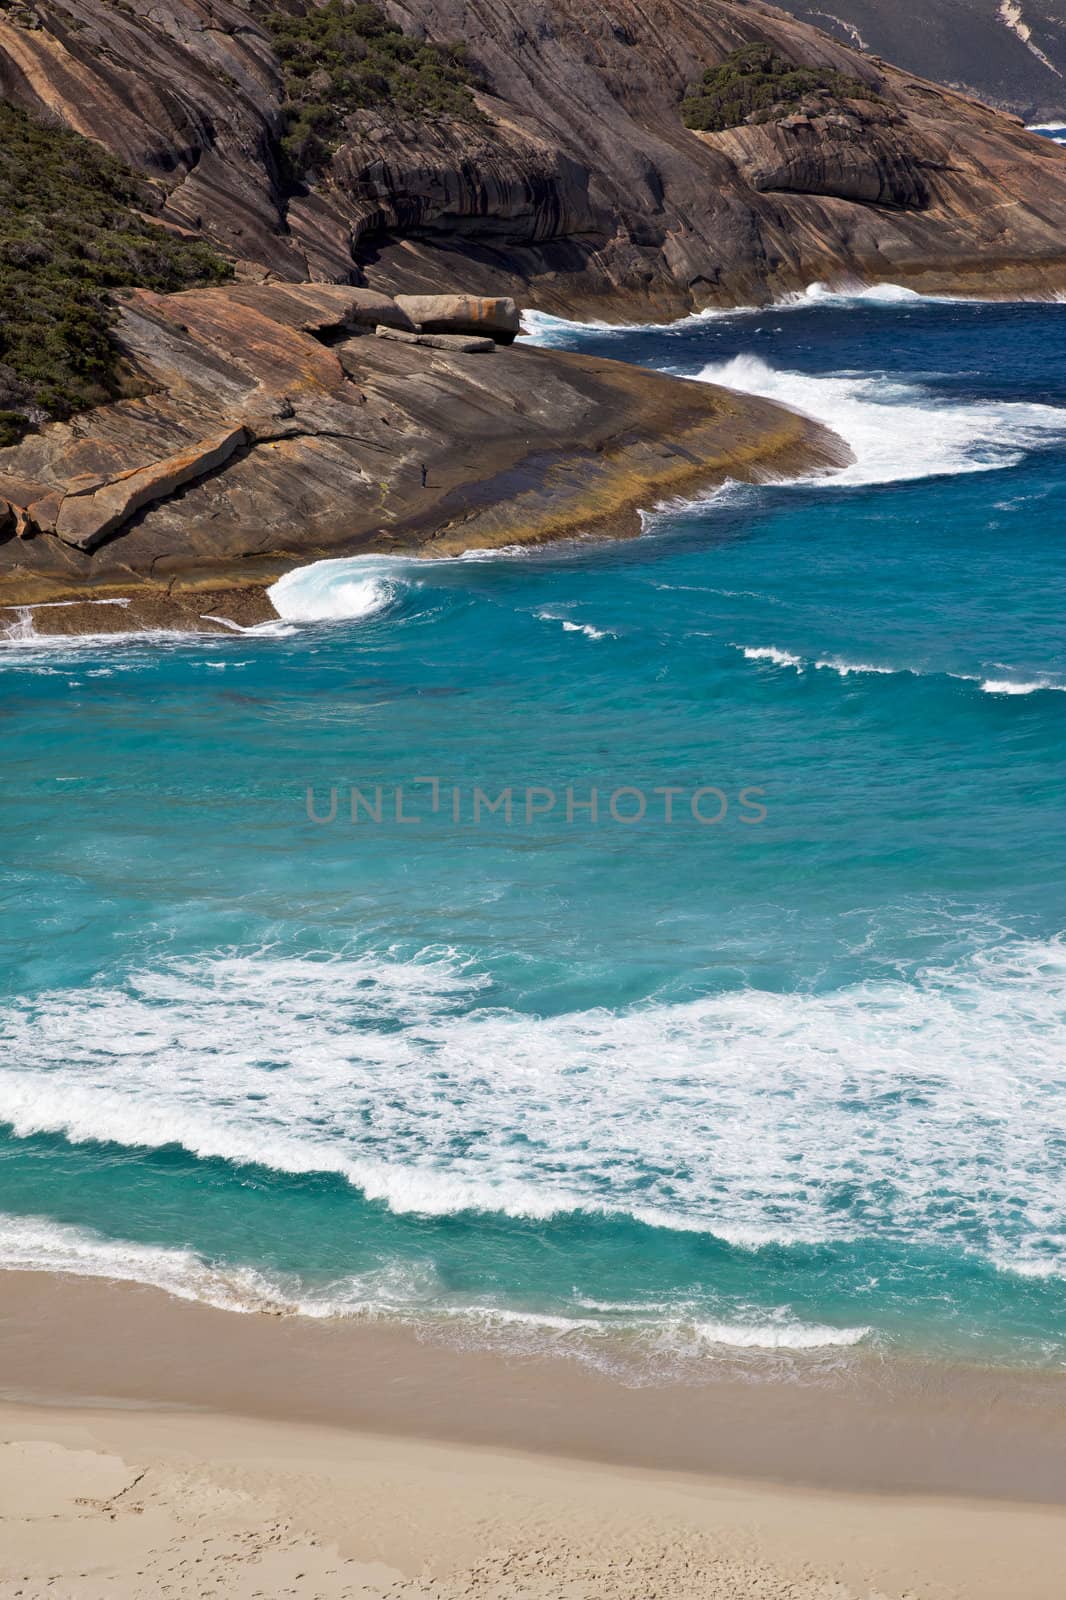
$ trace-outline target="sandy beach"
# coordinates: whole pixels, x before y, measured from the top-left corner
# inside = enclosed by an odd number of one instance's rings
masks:
[[[5,1273],[0,1343],[0,1494],[4,1524],[0,1587],[2,1596],[303,1596],[548,1597],[793,1600],[1054,1600],[1062,1593],[1064,1415],[1061,1384],[1052,1377],[860,1363],[841,1371],[709,1372],[707,1383],[629,1386],[566,1359],[524,1358],[457,1348],[392,1327],[238,1315],[175,1300],[151,1289],[35,1274]]]

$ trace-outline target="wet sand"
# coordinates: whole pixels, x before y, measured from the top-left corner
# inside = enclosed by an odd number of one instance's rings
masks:
[[[1066,1385],[1058,1375],[849,1359],[837,1368],[818,1363],[709,1364],[705,1381],[631,1387],[575,1361],[463,1349],[392,1326],[236,1314],[176,1300],[150,1288],[36,1274],[5,1273],[0,1280],[0,1490],[5,1526],[0,1595],[198,1594],[597,1597],[790,1597],[795,1600],[968,1596],[968,1600],[1059,1600],[1066,1573]]]

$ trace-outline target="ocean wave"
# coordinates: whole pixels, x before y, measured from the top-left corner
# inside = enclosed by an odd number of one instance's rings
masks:
[[[931,668],[920,669],[912,666],[895,666],[850,660],[837,656],[810,659],[776,646],[750,646],[731,642],[731,648],[738,650],[746,660],[801,672],[811,669],[818,671],[830,671],[845,679],[861,675],[925,677],[943,676],[962,682],[976,684],[982,693],[1012,696],[1026,696],[1039,691],[1066,692],[1066,685],[1045,676],[1035,680],[986,678],[979,674],[943,671]]]
[[[568,341],[576,335],[629,336],[644,333],[671,333],[720,319],[743,314],[750,314],[754,307],[733,309],[709,307],[666,323],[614,323],[597,319],[582,321],[528,309],[522,312],[523,331],[521,336],[526,342],[548,348],[560,340]]]
[[[859,283],[830,285],[822,282],[814,282],[804,290],[786,297],[780,304],[787,306],[816,305],[836,307],[854,304],[893,305],[923,303],[940,304],[958,303],[960,297],[923,294],[908,287],[889,282],[867,285]]]
[[[978,401],[961,404],[939,400],[918,386],[869,375],[816,376],[773,368],[758,356],[740,355],[728,361],[706,365],[697,375],[700,380],[777,401],[824,423],[848,443],[856,460],[823,480],[837,486],[859,487],[938,476],[993,470],[1017,464],[1028,452],[1066,440],[1066,410],[1034,403]]]
[[[446,1332],[459,1328],[479,1343],[490,1345],[517,1331],[528,1347],[557,1348],[560,1339],[581,1344],[624,1340],[644,1354],[705,1359],[720,1351],[812,1351],[854,1347],[872,1334],[868,1326],[837,1326],[799,1321],[785,1309],[747,1310],[745,1320],[708,1320],[691,1304],[600,1303],[575,1299],[572,1310],[555,1312],[474,1301],[463,1303],[448,1299],[436,1273],[429,1262],[392,1260],[370,1271],[311,1284],[292,1274],[265,1272],[247,1265],[212,1261],[190,1249],[109,1238],[93,1230],[39,1216],[0,1215],[0,1270],[44,1272],[152,1287],[179,1299],[202,1303],[227,1312],[332,1320],[391,1321]]]
[[[989,678],[979,682],[982,693],[1015,696],[1025,696],[1042,691],[1066,692],[1066,685],[1055,683],[1046,678],[1029,681],[1021,680],[993,679]]]
[[[544,347],[570,342],[575,335],[626,336],[641,334],[674,334],[712,322],[745,318],[798,309],[880,305],[980,303],[976,297],[925,294],[891,282],[868,284],[857,281],[831,284],[815,281],[802,290],[791,291],[766,303],[731,307],[707,307],[668,322],[615,323],[600,319],[582,321],[535,310],[522,311],[523,336],[528,342]]]
[[[317,960],[258,955],[176,963],[108,985],[47,993],[0,1009],[0,1042],[11,1065],[0,1071],[0,1117],[20,1138],[40,1133],[131,1147],[182,1146],[194,1156],[297,1173],[332,1172],[394,1212],[436,1216],[472,1211],[540,1220],[579,1214],[616,1217],[748,1243],[784,1238],[799,1245],[874,1235],[904,1239],[1043,1237],[1066,1205],[1066,1175],[1054,1156],[1055,1137],[1066,1137],[1066,946],[1056,942],[1008,944],[914,977],[813,995],[746,989],[687,1002],[539,1017],[483,1005],[484,976],[452,958]]]
[[[750,646],[735,645],[734,648],[740,649],[746,659],[757,662],[766,661],[776,666],[801,669],[804,663],[801,657],[773,646]]]
[[[1032,1254],[1022,1255],[991,1252],[990,1259],[997,1270],[1004,1273],[1030,1279],[1066,1278],[1066,1248],[1059,1244],[1054,1255],[1040,1255]]]
[[[816,670],[830,670],[845,678],[852,675],[870,674],[875,675],[892,675],[898,672],[914,675],[911,668],[897,668],[862,662],[852,662],[836,657],[816,659],[814,665]]]
[[[616,634],[608,630],[599,629],[590,624],[579,623],[566,616],[553,611],[543,610],[534,613],[538,620],[559,623],[565,632],[580,633],[592,640],[598,641],[609,637],[616,638]]]
[[[262,1274],[246,1266],[224,1269],[212,1266],[192,1251],[107,1238],[91,1230],[53,1221],[45,1217],[0,1215],[0,1270],[42,1271],[140,1284],[158,1288],[178,1298],[196,1301],[237,1312],[288,1310],[295,1305]]]
[[[321,560],[290,570],[266,592],[285,624],[294,624],[346,620],[369,620],[393,611],[404,596],[441,572],[453,573],[464,565],[536,560],[541,552],[529,547],[504,546],[466,551],[450,557],[393,556],[378,554]]]
[[[775,646],[748,646],[732,642],[731,647],[739,651],[748,661],[761,662],[799,672],[812,668],[821,671],[831,671],[842,677],[867,674],[882,676],[901,674],[916,676],[915,669],[851,661],[837,657],[818,658],[813,660]]]
[[[396,560],[386,557],[358,557],[319,561],[297,568],[281,577],[266,593],[283,621],[299,623],[342,620],[364,620],[388,610],[397,599]]]

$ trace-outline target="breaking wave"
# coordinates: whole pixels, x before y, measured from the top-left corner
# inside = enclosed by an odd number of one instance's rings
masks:
[[[841,374],[822,378],[774,368],[757,356],[742,355],[703,367],[698,379],[777,401],[824,423],[847,442],[856,460],[827,478],[833,485],[854,487],[1003,468],[1015,465],[1030,451],[1066,441],[1066,409],[1031,403],[977,401],[960,404],[939,400],[918,386],[877,376]]]
[[[741,1321],[711,1320],[687,1303],[613,1305],[576,1301],[569,1314],[450,1299],[429,1263],[393,1260],[374,1269],[313,1284],[294,1275],[260,1271],[247,1265],[212,1261],[192,1250],[110,1238],[93,1230],[41,1218],[0,1214],[0,1270],[38,1271],[148,1286],[180,1299],[202,1303],[229,1312],[320,1319],[404,1322],[492,1347],[500,1344],[532,1353],[549,1347],[608,1367],[628,1355],[676,1363],[738,1352],[814,1352],[855,1347],[870,1335],[871,1328],[802,1322],[783,1308],[748,1312]]]
[[[540,1017],[484,1006],[485,978],[452,956],[421,960],[224,957],[179,963],[85,991],[53,991],[0,1010],[0,1042],[11,1065],[0,1072],[0,1117],[17,1135],[61,1134],[69,1140],[154,1148],[178,1143],[195,1156],[295,1173],[332,1172],[395,1212],[435,1216],[471,1211],[545,1220],[571,1213],[627,1216],[656,1228],[703,1231],[756,1248],[768,1240],[813,1243],[869,1236],[937,1241],[965,1234],[976,1250],[1017,1255],[1052,1232],[1066,1202],[1066,1175],[1054,1155],[1055,1139],[1066,1138],[1066,945],[1054,942],[999,946],[952,967],[921,970],[911,982],[867,983],[825,994],[784,994],[746,988],[693,1001]]]
[[[988,678],[979,673],[945,672],[908,666],[895,666],[848,660],[839,656],[810,659],[775,645],[749,646],[732,642],[731,647],[737,650],[750,662],[801,672],[810,670],[832,672],[844,679],[862,675],[921,677],[944,676],[958,681],[976,684],[982,693],[1009,696],[1027,696],[1041,691],[1066,692],[1066,685],[1046,675],[1036,679]]]
[[[367,619],[388,610],[397,598],[398,586],[394,575],[397,563],[386,557],[356,557],[321,561],[297,568],[283,576],[266,593],[283,621],[301,623],[322,621]]]
[[[523,335],[529,342],[545,347],[567,342],[575,335],[630,336],[643,333],[676,333],[719,320],[747,318],[773,312],[822,307],[839,309],[852,305],[877,305],[970,303],[970,297],[928,295],[894,283],[829,285],[815,281],[803,290],[793,291],[767,304],[732,307],[708,307],[669,322],[614,323],[598,319],[581,321],[535,310],[523,310]]]

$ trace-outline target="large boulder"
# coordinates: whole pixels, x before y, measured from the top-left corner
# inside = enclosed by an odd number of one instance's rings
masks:
[[[454,294],[450,295],[398,295],[395,302],[421,333],[490,336],[496,343],[511,344],[520,330],[520,317],[515,301],[508,297],[480,297],[469,295]]]

